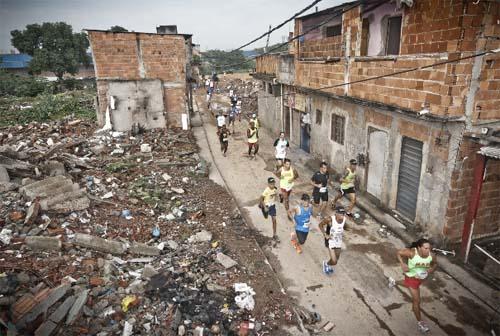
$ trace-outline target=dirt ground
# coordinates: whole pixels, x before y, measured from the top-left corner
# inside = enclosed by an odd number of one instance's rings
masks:
[[[326,258],[327,253],[315,219],[303,253],[298,255],[289,242],[292,225],[286,218],[282,204],[277,206],[278,214],[278,233],[281,243],[275,246],[268,240],[263,247],[273,267],[278,273],[288,295],[299,305],[320,314],[323,322],[330,321],[336,325],[331,333],[341,335],[355,334],[360,335],[418,335],[415,319],[411,311],[411,303],[408,291],[402,287],[390,291],[387,285],[387,277],[402,278],[402,272],[397,262],[396,250],[405,246],[403,242],[384,228],[367,214],[361,212],[363,220],[357,223],[349,220],[349,228],[345,233],[343,251],[334,275],[326,276],[322,273],[321,262]],[[199,94],[197,100],[213,161],[231,192],[253,226],[266,237],[271,237],[271,222],[263,218],[257,205],[258,198],[266,186],[267,177],[272,176],[274,151],[272,145],[275,135],[269,135],[265,129],[260,128],[260,150],[256,160],[250,160],[246,153],[245,133],[248,122],[236,123],[236,129],[230,139],[227,157],[223,157],[220,151],[214,123],[213,111],[207,110],[204,95]],[[493,311],[447,275],[438,270],[421,288],[423,318],[430,324],[432,335],[486,335],[490,333],[491,322],[495,319]],[[314,159],[300,149],[291,148],[289,155],[300,176],[292,194],[292,205],[302,192],[311,193],[309,180],[313,171],[307,168]],[[226,108],[229,104],[228,93],[224,91],[214,96],[214,101]],[[228,82],[221,81],[220,88],[224,87]]]

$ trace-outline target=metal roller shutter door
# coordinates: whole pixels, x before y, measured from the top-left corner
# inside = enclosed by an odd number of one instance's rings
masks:
[[[418,194],[422,161],[422,151],[423,143],[417,140],[405,137],[403,137],[399,172],[396,208],[401,214],[411,220],[415,219]]]

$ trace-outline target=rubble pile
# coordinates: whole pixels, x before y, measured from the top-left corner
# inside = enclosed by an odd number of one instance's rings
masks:
[[[278,334],[276,329],[284,323],[291,323],[290,307],[255,243],[256,233],[246,226],[232,200],[225,190],[208,179],[208,165],[197,153],[197,148],[192,133],[176,129],[143,131],[139,128],[129,133],[111,132],[95,133],[96,125],[85,121],[66,119],[48,124],[39,123],[0,129],[0,334],[23,335],[244,335]]]
[[[242,110],[249,114],[258,113],[257,95],[260,89],[261,81],[251,80],[244,80],[237,78],[232,78],[224,81],[223,86],[223,94],[228,95],[230,89],[233,89],[236,95],[242,98]]]

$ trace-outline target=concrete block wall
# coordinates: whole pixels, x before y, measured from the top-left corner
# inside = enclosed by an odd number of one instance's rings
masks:
[[[471,190],[474,182],[473,180],[474,168],[477,152],[482,145],[467,139],[463,141],[452,176],[451,183],[451,187],[446,214],[446,222],[442,233],[452,241],[459,241],[461,238],[464,221],[468,209]],[[484,236],[488,236],[500,233],[500,209],[498,205],[500,204],[500,160],[496,159],[488,159],[486,165],[486,170],[480,196],[480,200],[473,233],[473,238],[479,238]]]
[[[125,80],[158,79],[162,80],[164,87],[164,103],[168,125],[181,126],[181,114],[187,113],[187,77],[188,53],[187,46],[190,42],[190,38],[186,40],[185,36],[142,33],[114,33],[102,31],[88,31],[89,38],[93,54],[98,85],[99,109],[98,121],[102,126],[108,101],[106,81]]]

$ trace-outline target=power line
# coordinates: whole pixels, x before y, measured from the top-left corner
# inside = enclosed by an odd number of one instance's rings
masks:
[[[331,17],[324,21],[323,21],[317,25],[313,26],[309,29],[285,42],[280,44],[266,52],[260,55],[255,56],[239,63],[216,66],[216,68],[227,68],[236,66],[244,64],[249,62],[258,57],[265,56],[297,39],[304,36],[310,32],[330,22],[336,18],[353,9],[361,5],[363,1],[357,1],[351,6],[340,9],[340,11],[336,12]],[[379,2],[372,6],[366,9],[367,12],[372,10],[387,2],[387,0],[385,1]]]
[[[252,44],[257,41],[277,30],[282,27],[287,23],[291,21],[311,8],[323,0],[315,0],[309,5],[303,9],[292,16],[292,17],[281,23],[274,28],[256,38],[249,42],[231,51],[232,52],[240,50],[249,45]]]

